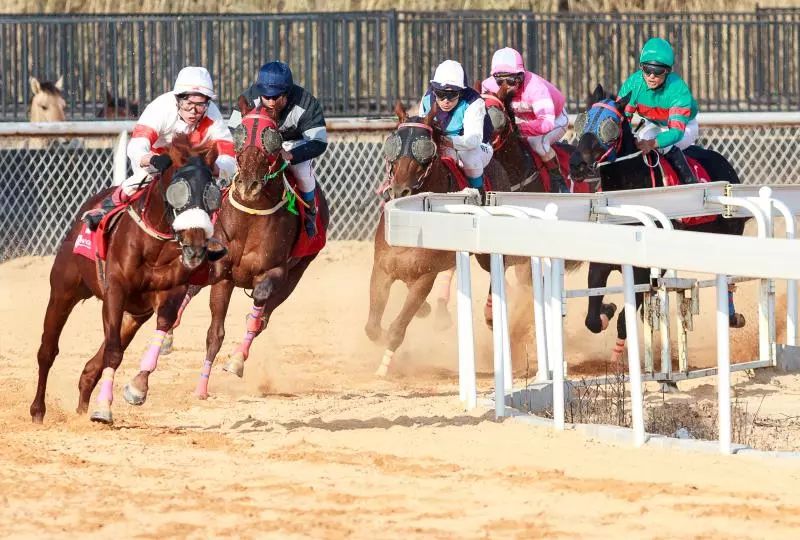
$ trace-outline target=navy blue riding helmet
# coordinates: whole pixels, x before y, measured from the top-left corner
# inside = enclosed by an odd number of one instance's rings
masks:
[[[287,93],[291,90],[294,84],[291,70],[287,64],[279,61],[275,61],[264,64],[259,70],[254,88],[258,95],[268,98],[274,98]]]

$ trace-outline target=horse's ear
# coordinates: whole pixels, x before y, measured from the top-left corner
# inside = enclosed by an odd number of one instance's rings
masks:
[[[63,79],[64,79],[63,75],[59,77],[55,84],[55,86],[59,91],[63,91]]]
[[[437,102],[434,99],[432,105],[423,122],[424,123],[429,126],[433,126],[434,120],[439,111],[439,107]]]
[[[631,97],[631,93],[629,93],[624,96],[617,99],[616,105],[618,109],[622,112],[628,104],[630,101]]]
[[[110,106],[114,104],[114,98],[109,89],[107,87],[106,92],[106,104]]]
[[[509,89],[507,85],[501,85],[498,90],[496,94],[496,96],[500,101],[505,103],[506,99],[508,95]]]
[[[589,96],[587,100],[587,108],[605,98],[605,92],[601,84],[598,84]]]
[[[254,109],[253,103],[249,100],[245,94],[243,94],[238,97],[237,106],[240,111],[242,116],[244,116]]]
[[[404,123],[407,119],[408,115],[406,110],[402,102],[398,99],[395,104],[394,112],[398,119],[399,123]]]
[[[35,95],[41,92],[41,85],[39,81],[36,77],[30,76],[29,81],[33,95]]]

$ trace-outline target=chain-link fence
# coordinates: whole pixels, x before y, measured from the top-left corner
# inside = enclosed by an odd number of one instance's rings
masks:
[[[92,194],[109,185],[112,177],[112,149],[116,138],[107,136],[64,140],[33,138],[0,138],[0,261],[24,255],[46,255],[54,252],[81,204]],[[333,132],[327,153],[316,163],[317,177],[325,189],[331,209],[330,240],[350,239],[362,240],[371,238],[379,216],[379,205],[375,191],[385,173],[380,144],[388,132],[372,131],[368,132]],[[731,160],[744,183],[800,184],[800,166],[794,146],[800,138],[800,126],[781,126],[767,125],[763,127],[744,126],[702,127],[700,144],[718,151]]]

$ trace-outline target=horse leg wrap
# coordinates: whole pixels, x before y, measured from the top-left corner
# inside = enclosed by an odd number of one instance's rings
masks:
[[[237,347],[236,351],[242,354],[246,360],[249,355],[249,349],[255,337],[260,334],[266,324],[266,320],[264,316],[264,307],[253,306],[250,314],[247,315],[246,322],[246,332],[241,344]]]
[[[612,351],[615,355],[620,355],[624,352],[625,344],[626,343],[624,339],[620,339],[618,338],[617,337],[615,345]]]
[[[208,396],[208,382],[212,366],[212,362],[207,359],[204,362],[196,389],[195,394],[199,397],[204,398]]]
[[[395,352],[387,349],[384,353],[381,363],[376,371],[375,375],[379,377],[384,377],[387,375],[389,366],[390,365]]]
[[[736,313],[734,303],[733,295],[733,291],[729,289],[728,296],[728,308],[729,316],[733,316]]]
[[[156,368],[159,355],[167,332],[163,331],[157,330],[151,339],[151,341],[140,362],[140,371],[154,372]]]
[[[452,279],[455,271],[451,269],[440,273],[436,277],[434,286],[437,291],[438,299],[446,304],[449,303]]]
[[[103,370],[100,383],[100,389],[97,398],[97,402],[99,406],[110,406],[113,401],[113,385],[115,370],[112,368],[108,367]]]

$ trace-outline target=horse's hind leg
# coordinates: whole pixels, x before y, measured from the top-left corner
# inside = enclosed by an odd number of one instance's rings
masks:
[[[233,280],[225,279],[213,285],[210,292],[210,307],[212,318],[207,334],[206,347],[206,355],[198,383],[195,390],[195,395],[201,399],[206,399],[208,395],[208,385],[211,369],[224,340],[225,334],[224,324],[234,286]]]
[[[169,291],[159,293],[156,298],[157,312],[157,328],[149,344],[140,361],[140,372],[124,387],[123,396],[126,402],[132,405],[141,405],[145,402],[149,388],[149,375],[156,370],[160,352],[167,333],[173,326],[185,296],[185,287],[179,287]],[[123,351],[126,346],[123,336]]]
[[[622,359],[627,338],[626,313],[624,309],[620,313],[617,322],[617,337],[614,349],[613,348],[611,359],[612,364],[619,363]],[[634,283],[636,285],[648,283],[649,277],[649,269],[645,268],[633,267]],[[637,315],[642,307],[644,297],[644,293],[635,293],[635,305]],[[634,336],[634,339],[638,339],[638,336]]]
[[[452,326],[452,318],[449,311],[448,306],[452,289],[451,285],[455,271],[455,267],[442,272],[437,275],[434,284],[434,289],[436,293],[436,307],[434,321],[434,328],[437,330],[444,330]]]
[[[244,364],[248,357],[253,340],[265,330],[275,309],[283,303],[293,292],[311,262],[316,258],[316,254],[299,259],[296,265],[290,268],[285,282],[269,296],[264,304],[260,307],[254,304],[251,313],[247,319],[247,329],[244,337],[222,369],[241,377],[243,376]]]
[[[79,380],[79,399],[76,413],[83,414],[87,412],[92,393],[100,379],[102,371],[102,362],[104,351],[104,344],[101,345],[97,353],[86,364]],[[126,349],[140,328],[152,315],[152,313],[135,317],[125,312],[123,319],[121,333],[121,337],[123,349]]]
[[[58,257],[51,272],[51,291],[44,321],[41,342],[37,355],[39,369],[36,395],[30,407],[30,414],[34,423],[42,423],[46,411],[45,400],[46,388],[49,372],[58,353],[58,342],[64,326],[68,318],[78,301],[87,298],[92,295],[81,283],[77,268],[72,263],[64,272],[60,272],[56,278],[55,269],[59,262]]]
[[[616,312],[617,306],[612,303],[607,304],[603,303],[603,295],[598,296],[590,296],[588,300],[588,309],[585,321],[585,325],[591,332],[596,334],[606,329],[610,320]],[[590,263],[587,281],[588,288],[594,288],[605,287],[611,271],[616,268],[612,265],[601,263]]]
[[[393,356],[395,352],[403,342],[407,328],[415,314],[427,297],[431,290],[436,276],[435,272],[424,274],[409,286],[409,290],[404,304],[400,312],[397,317],[390,326],[387,333],[388,343],[381,363],[376,371],[376,375],[382,377],[386,375]]]
[[[162,356],[170,354],[173,350],[174,335],[174,330],[180,325],[184,311],[192,299],[199,293],[203,286],[194,285],[190,285],[185,295],[178,311],[177,317],[175,322],[165,337],[161,347],[160,355]]]

